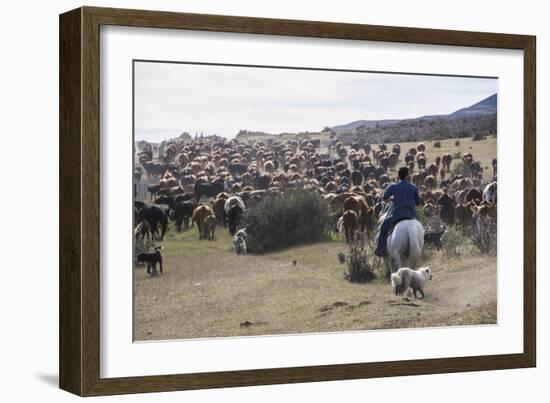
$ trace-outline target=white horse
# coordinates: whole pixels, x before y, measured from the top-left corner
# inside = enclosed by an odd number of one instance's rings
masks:
[[[408,219],[400,221],[396,224],[392,232],[388,237],[386,242],[389,258],[388,256],[391,272],[393,273],[403,267],[408,267],[413,269],[417,267],[420,259],[424,244],[424,230],[422,225],[417,219]]]
[[[415,219],[405,219],[398,222],[394,227],[392,232],[388,236],[386,242],[388,256],[384,259],[387,267],[392,274],[403,267],[408,267],[412,269],[416,268],[420,259],[424,244],[424,229],[421,223]],[[393,208],[393,203],[385,203],[379,219],[380,225],[391,212]]]

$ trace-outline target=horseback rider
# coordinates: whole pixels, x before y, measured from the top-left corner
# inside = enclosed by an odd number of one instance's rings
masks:
[[[416,215],[415,206],[421,203],[417,187],[408,181],[409,177],[409,169],[406,167],[401,167],[398,172],[399,182],[391,184],[386,190],[383,197],[386,201],[393,196],[393,212],[388,213],[380,227],[378,238],[377,246],[374,252],[376,256],[381,257],[385,255],[386,249],[386,240],[389,229],[400,221],[406,219],[415,219]]]

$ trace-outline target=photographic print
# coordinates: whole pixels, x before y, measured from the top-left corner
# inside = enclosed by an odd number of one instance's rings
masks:
[[[454,76],[380,72],[142,60],[134,60],[133,65],[133,146],[133,329],[135,341],[334,332],[497,324],[497,77]]]

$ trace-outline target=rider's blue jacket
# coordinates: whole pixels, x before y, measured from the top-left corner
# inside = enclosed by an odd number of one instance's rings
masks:
[[[397,183],[391,184],[386,190],[383,197],[387,201],[392,195],[394,198],[394,202],[392,216],[395,219],[409,219],[416,218],[415,206],[422,204],[419,196],[417,187],[413,184],[405,180],[401,180]]]

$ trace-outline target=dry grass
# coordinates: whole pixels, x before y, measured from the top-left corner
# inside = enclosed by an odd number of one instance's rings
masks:
[[[473,141],[471,137],[466,138],[439,140],[441,144],[441,148],[437,148],[433,146],[434,142],[424,142],[426,149],[425,153],[427,158],[428,164],[434,161],[436,157],[448,153],[452,155],[459,152],[463,155],[467,153],[472,153],[474,159],[480,161],[484,169],[483,177],[484,181],[490,181],[492,177],[492,160],[497,157],[497,140],[496,136],[488,136],[485,140]],[[403,154],[410,148],[414,147],[421,142],[400,143]],[[454,159],[451,168],[451,171],[458,160]],[[460,145],[455,147],[455,141],[460,141]]]
[[[496,323],[496,258],[473,256],[449,261],[436,252],[427,252],[428,263],[434,270],[434,279],[427,288],[426,299],[417,301],[394,297],[389,283],[379,279],[369,284],[353,284],[344,279],[343,266],[337,261],[336,253],[344,244],[336,241],[288,249],[281,252],[259,256],[237,256],[230,249],[230,237],[223,228],[218,228],[215,242],[199,241],[195,228],[179,235],[172,232],[164,243],[165,273],[150,279],[142,266],[135,269],[135,314],[134,323],[136,340],[155,340],[164,339],[315,332]]]

